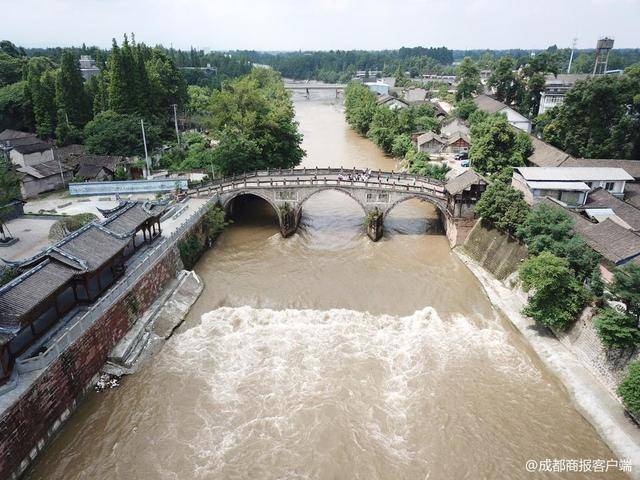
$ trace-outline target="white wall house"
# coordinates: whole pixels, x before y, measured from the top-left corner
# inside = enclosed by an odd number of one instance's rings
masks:
[[[593,167],[521,167],[515,169],[512,180],[512,187],[523,192],[525,199],[529,204],[533,204],[546,196],[560,201],[568,206],[581,206],[586,203],[589,192],[597,188],[602,188],[617,197],[623,197],[626,181],[634,181],[633,177],[621,168]]]

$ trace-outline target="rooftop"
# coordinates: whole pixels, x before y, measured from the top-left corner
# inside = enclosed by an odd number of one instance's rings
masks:
[[[569,157],[562,164],[563,167],[597,167],[620,168],[624,169],[629,174],[636,179],[640,179],[640,160],[608,159],[590,159]]]
[[[152,218],[156,218],[164,212],[164,207],[160,205],[148,202],[141,203],[137,202],[130,202],[129,204],[118,210],[103,222],[103,225],[111,231],[124,235],[129,235],[133,233],[146,221]]]
[[[10,141],[22,138],[36,137],[35,133],[26,132],[9,129],[4,129],[0,134],[0,141]]]
[[[589,186],[583,182],[569,181],[531,181],[527,180],[527,184],[531,189],[550,190],[582,191],[587,192],[590,190]]]
[[[445,185],[445,190],[449,193],[454,195],[460,193],[473,185],[478,184],[483,185],[488,183],[484,178],[473,170],[470,169],[458,176],[448,181]]]
[[[623,220],[633,231],[640,231],[640,210],[634,206],[619,199],[612,195],[604,189],[596,189],[588,195],[587,201],[584,208],[593,209],[603,209],[607,208],[612,209],[616,216]]]
[[[37,266],[29,270],[0,288],[0,328],[7,330],[17,329],[21,326],[19,320],[66,284],[76,274],[75,270],[51,260],[46,260]]]
[[[632,181],[635,179],[621,168],[603,167],[520,167],[516,169],[526,180],[539,181],[601,181],[605,180],[614,181]]]
[[[60,175],[61,172],[68,172],[72,170],[70,167],[60,163],[56,160],[52,160],[29,166],[21,166],[17,167],[17,171],[26,175],[39,179],[45,178],[56,175]]]
[[[498,112],[505,108],[509,108],[507,105],[485,94],[481,94],[474,98],[473,100],[480,110],[482,110],[491,114]]]

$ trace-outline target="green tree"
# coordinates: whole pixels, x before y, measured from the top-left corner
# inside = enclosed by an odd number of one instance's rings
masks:
[[[629,159],[640,158],[640,64],[628,68],[623,75],[617,76],[611,75],[599,76],[578,82],[568,93],[563,104],[550,110],[550,119],[543,130],[543,139],[574,156],[588,158],[622,158]]]
[[[521,96],[521,92],[522,88],[520,80],[513,70],[514,66],[514,62],[511,56],[506,56],[500,58],[488,81],[488,85],[494,88],[496,99],[509,105],[518,100]]]
[[[377,102],[375,95],[364,85],[360,83],[354,82],[347,87],[345,95],[345,115],[347,121],[357,133],[365,136],[368,132],[376,110]]]
[[[105,155],[142,156],[144,152],[140,121],[137,116],[121,114],[111,111],[106,111],[99,114],[84,127],[84,144],[88,153]],[[152,124],[145,122],[145,131],[148,149],[152,149],[160,144],[160,129]]]
[[[73,53],[69,51],[65,51],[62,56],[61,65],[57,75],[55,90],[56,94],[56,105],[58,110],[64,110],[69,123],[72,127],[81,128],[91,119],[91,106],[85,90],[83,80],[78,63]]]
[[[56,79],[54,70],[48,70],[42,73],[37,69],[33,69],[29,66],[27,76],[27,82],[31,100],[37,135],[42,138],[53,138],[56,126],[56,112],[55,89]]]
[[[0,87],[2,87],[22,80],[22,72],[25,61],[22,57],[15,57],[0,51]]]
[[[514,235],[527,218],[530,209],[528,205],[524,200],[523,194],[506,183],[502,181],[494,181],[485,191],[475,206],[475,213],[492,224],[498,229]]]
[[[625,406],[628,410],[636,415],[640,415],[640,362],[633,362],[628,365],[628,372],[626,376],[619,386],[617,391],[622,399]]]
[[[383,150],[385,154],[391,154],[393,143],[395,138],[400,132],[398,117],[397,113],[389,108],[381,105],[375,112],[369,128],[368,136]]]
[[[517,229],[517,234],[526,244],[530,253],[536,255],[546,251],[567,259],[573,269],[578,279],[583,280],[591,275],[598,262],[599,257],[591,248],[587,246],[581,238],[573,233],[573,221],[562,209],[553,207],[543,203],[530,210],[526,219]]]
[[[400,134],[395,137],[392,144],[391,153],[394,157],[399,158],[403,158],[410,149],[413,148],[411,137],[409,134]]]
[[[627,263],[624,267],[616,269],[614,273],[614,280],[611,287],[611,291],[615,298],[626,306],[626,313],[634,318],[637,325],[640,320],[640,265],[633,263]]]
[[[589,289],[595,298],[597,302],[601,302],[604,297],[605,289],[604,283],[602,277],[599,266],[596,266],[593,270],[589,283]]]
[[[469,118],[469,116],[477,110],[477,106],[472,99],[466,99],[460,101],[456,103],[455,111],[455,115],[460,118],[465,120]]]
[[[640,343],[640,329],[638,329],[637,321],[631,316],[623,312],[620,312],[613,308],[604,308],[594,319],[594,323],[599,336],[603,344],[610,348],[617,348],[622,349],[634,347]]]
[[[0,88],[0,131],[9,128],[23,130],[23,129],[30,130],[34,128],[32,117],[33,116],[27,88],[27,81],[21,81]]]
[[[298,130],[290,97],[277,73],[267,69],[254,69],[249,75],[237,79],[225,85],[221,91],[215,92],[212,98],[210,110],[213,133],[220,143],[216,149],[215,157],[218,164],[218,170],[225,174],[239,173],[256,169],[277,168],[290,168],[299,164],[305,152],[300,146],[302,137]],[[231,135],[236,138],[227,138]]]
[[[20,187],[20,180],[14,168],[8,160],[0,155],[0,207],[14,200],[22,198]]]
[[[528,304],[523,310],[523,314],[527,315],[547,326],[563,330],[574,320],[586,303],[587,297],[585,290],[576,279],[568,261],[545,251],[539,255],[528,258],[521,266],[519,271],[523,286],[526,291],[533,289],[533,293],[529,298]]]
[[[531,141],[526,133],[515,131],[508,122],[506,116],[499,114],[487,116],[483,121],[476,121],[473,114],[470,118],[475,120],[471,122],[471,134],[472,144],[469,155],[473,168],[483,174],[493,174],[501,171],[506,168],[511,167],[523,166],[526,160],[533,152]]]
[[[480,81],[480,70],[476,63],[469,57],[465,57],[458,67],[457,72],[458,84],[455,97],[457,102],[458,101],[470,98],[475,94],[482,92],[482,85]]]
[[[447,173],[450,169],[447,165],[434,162],[429,162],[429,156],[423,152],[417,152],[414,157],[409,168],[409,173],[436,179],[439,180],[444,181]]]

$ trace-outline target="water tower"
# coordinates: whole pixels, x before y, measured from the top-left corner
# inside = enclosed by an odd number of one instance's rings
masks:
[[[607,66],[609,54],[614,44],[614,40],[607,37],[605,37],[598,40],[595,55],[595,61],[593,75],[601,74],[605,74],[607,70]]]

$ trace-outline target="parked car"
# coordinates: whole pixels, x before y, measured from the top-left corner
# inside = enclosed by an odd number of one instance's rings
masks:
[[[455,155],[455,160],[464,160],[468,159],[468,152],[464,151],[465,152],[461,152]]]
[[[470,162],[467,158],[467,160],[462,160],[461,163],[461,167],[468,167],[470,166]]]

